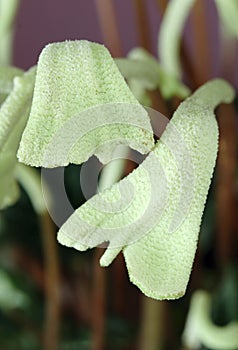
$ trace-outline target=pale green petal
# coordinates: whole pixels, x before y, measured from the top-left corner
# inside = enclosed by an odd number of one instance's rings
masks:
[[[31,104],[34,85],[35,73],[35,68],[32,68],[22,76],[18,76],[14,78],[14,83],[13,89],[4,102],[1,106],[0,111],[0,152],[2,151],[5,144],[9,138],[10,134],[14,132],[14,129],[21,118],[26,119],[26,109],[29,109],[30,104]]]
[[[0,109],[0,188],[0,209],[4,209],[8,206],[13,204],[18,198],[19,193],[17,184],[15,178],[15,169],[17,162],[16,154],[23,131],[29,115],[34,84],[34,69],[32,69],[20,77],[14,78],[13,89],[12,91],[2,105]]]
[[[230,102],[234,96],[234,92],[228,84],[221,80],[215,80],[206,84],[180,105],[155,148],[140,166],[124,179],[110,188],[95,196],[78,209],[74,213],[61,228],[58,235],[58,240],[63,244],[82,250],[96,246],[105,241],[110,241],[109,248],[114,248],[100,261],[104,266],[109,264],[122,247],[130,278],[147,296],[157,299],[173,299],[182,296],[185,292],[193,262],[201,219],[216,159],[218,143],[218,128],[213,109],[221,102]],[[186,210],[185,203],[190,199]],[[172,222],[176,224],[171,231]]]
[[[0,154],[0,209],[4,209],[13,204],[17,201],[19,196],[19,192],[18,185],[16,181],[16,176],[15,169],[16,171],[17,161],[16,154],[24,127],[25,127],[27,118],[29,115],[30,108],[28,108],[19,120],[11,133]]]
[[[180,44],[182,35],[186,20],[193,5],[196,0],[171,0],[168,4],[165,14],[163,18],[160,30],[158,41],[158,47],[160,60],[163,67],[168,73],[177,78],[181,78],[182,73],[180,61]]]
[[[14,178],[14,174],[16,162],[16,158],[15,155],[10,152],[9,153],[5,152],[0,154],[0,209],[3,209],[13,204],[17,201],[19,194],[18,186],[17,185]]]
[[[238,24],[237,26],[238,20],[238,1],[236,0],[228,0],[230,1],[224,0],[215,0],[218,10],[221,21],[222,21],[226,31],[226,33],[237,38],[238,38]]]
[[[140,103],[144,106],[148,107],[152,107],[152,101],[149,95],[147,90],[146,90],[138,79],[130,79],[132,80],[128,80],[128,84],[133,94]]]
[[[221,80],[217,80],[206,84],[180,105],[173,117],[172,121],[186,145],[191,155],[192,164],[187,164],[187,168],[182,169],[190,175],[186,178],[186,173],[182,183],[173,171],[172,161],[164,151],[164,144],[168,143],[169,133],[169,124],[161,139],[156,151],[164,165],[163,169],[167,172],[168,187],[170,188],[168,201],[164,214],[156,227],[148,234],[138,242],[125,248],[124,254],[130,278],[145,294],[151,297],[161,299],[172,299],[182,296],[185,292],[192,266],[197,244],[198,234],[207,194],[216,160],[218,143],[218,129],[216,120],[212,110],[221,102],[231,102],[234,93],[229,85]],[[174,215],[179,216],[185,214],[176,211],[183,209],[176,204],[179,194],[183,196],[182,201],[186,202],[186,184],[189,186],[191,166],[193,167],[194,184],[192,189],[193,195],[188,212],[183,222],[172,234],[168,234],[168,228]],[[179,189],[185,184],[185,192]]]
[[[148,94],[147,90],[154,90],[157,88],[158,78],[157,65],[154,66],[145,62],[144,58],[146,51],[142,48],[137,48],[130,51],[127,58],[122,58],[114,59],[121,73],[127,81],[131,91],[136,98],[142,105],[150,107],[153,104]]]
[[[157,63],[155,66],[148,64],[145,60],[129,58],[116,58],[115,61],[121,73],[127,80],[134,79],[138,79],[144,87],[145,88],[149,90],[153,90],[157,88],[160,76],[160,72],[158,72],[158,70]]]
[[[127,58],[122,58],[114,59],[121,73],[127,81],[130,88],[136,98],[142,105],[150,107],[152,106],[152,102],[148,94],[147,90],[152,91],[157,88],[159,75],[158,68],[156,61],[152,56],[150,56],[154,59],[148,62],[147,55],[148,55],[145,49],[138,47],[140,48],[135,48],[130,51]]]
[[[9,94],[13,88],[13,79],[17,76],[22,76],[24,72],[20,69],[16,67],[8,66],[10,67],[1,67],[0,65],[0,93],[4,93]]]
[[[170,74],[166,72],[158,61],[148,52],[142,48],[134,48],[129,54],[127,59],[115,59],[119,69],[124,77],[128,80],[129,85],[134,94],[141,103],[143,103],[143,98],[146,102],[146,105],[148,105],[148,98],[146,98],[146,90],[154,90],[158,88],[161,92],[162,96],[166,99],[176,96],[183,98],[187,97],[189,93],[189,89],[181,82],[176,78]]]
[[[144,65],[150,67],[154,74],[157,78],[157,86],[160,90],[162,95],[165,99],[169,99],[175,96],[177,96],[183,99],[189,95],[190,91],[188,87],[184,85],[181,81],[166,71],[161,63],[156,60],[149,52],[142,48],[138,47],[131,50],[129,56],[132,60],[134,59],[143,61]]]
[[[11,91],[13,88],[13,81],[14,77],[23,75],[23,71],[15,67],[1,67],[0,65],[0,106],[7,96]]]
[[[214,324],[211,318],[211,298],[209,294],[205,291],[199,290],[193,294],[185,328],[183,335],[183,342],[186,347],[193,349],[200,349],[203,344],[208,348],[212,350],[233,350],[238,348],[238,322],[232,322],[227,325],[222,327]]]
[[[151,89],[152,91],[156,89],[158,84],[159,71],[158,67],[157,62],[151,54],[141,47],[135,47],[128,53],[128,57],[126,61],[134,63],[134,67],[136,67],[138,62],[140,62],[140,68],[142,63],[144,67],[144,70],[146,66],[146,74],[143,76],[138,75],[135,69],[130,71],[134,73],[134,76],[128,77],[123,73],[127,72],[122,72],[120,66],[119,68],[123,75],[127,80],[129,86],[134,95],[141,104],[148,107],[152,107],[152,102],[151,98],[148,93]],[[149,76],[150,81],[147,80]],[[151,77],[154,75],[154,78]]]
[[[0,209],[4,209],[13,204],[17,201],[19,196],[19,192],[18,185],[15,178],[15,172],[17,161],[16,154],[19,144],[21,135],[25,126],[27,116],[29,116],[29,108],[28,112],[20,118],[17,124],[11,133],[9,138],[0,152]]]
[[[74,163],[79,164],[87,160],[92,154],[96,154],[102,162],[107,162],[110,158],[110,153],[118,143],[125,143],[143,153],[147,153],[153,146],[153,134],[147,113],[138,102],[129,89],[107,49],[102,45],[85,41],[66,41],[68,42],[49,44],[41,53],[38,64],[35,89],[30,117],[21,142],[18,156],[20,161],[33,166],[55,167]],[[65,148],[70,146],[68,155]],[[77,136],[76,140],[72,138]]]

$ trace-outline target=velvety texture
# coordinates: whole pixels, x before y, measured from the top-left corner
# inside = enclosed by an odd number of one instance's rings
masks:
[[[108,240],[110,245],[101,259],[101,266],[108,266],[118,253],[123,250],[130,279],[135,284],[148,296],[157,299],[173,299],[182,296],[185,292],[189,278],[196,249],[199,229],[208,191],[216,160],[218,145],[218,128],[213,109],[221,102],[230,102],[234,96],[234,92],[229,84],[221,80],[216,80],[205,84],[179,106],[167,128],[153,150],[142,164],[127,177],[110,188],[95,196],[78,209],[74,213],[61,228],[58,234],[58,239],[62,244],[81,250],[94,247]]]
[[[30,116],[22,138],[18,154],[19,160],[29,165],[49,167],[64,166],[70,163],[80,164],[88,159],[91,155],[96,154],[104,164],[111,159],[111,153],[117,144],[126,144],[142,153],[148,153],[154,144],[153,133],[147,113],[133,95],[119,71],[110,54],[104,46],[86,41],[67,41],[47,45],[40,55],[37,70],[35,88]]]

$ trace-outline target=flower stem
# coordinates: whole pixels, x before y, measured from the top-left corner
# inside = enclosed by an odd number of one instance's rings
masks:
[[[95,0],[96,7],[101,30],[105,44],[111,53],[113,57],[118,57],[122,55],[122,52],[120,38],[118,28],[116,22],[117,22],[116,17],[114,6],[114,2],[111,0]]]
[[[146,3],[146,1],[142,0],[134,0],[134,4],[136,16],[137,29],[139,38],[139,45],[141,46],[150,52],[151,52],[152,48],[152,46],[150,34],[149,21],[147,8]]]
[[[156,2],[158,6],[160,13],[161,16],[163,16],[165,12],[168,2],[168,0],[156,0]]]
[[[101,248],[96,248],[93,258],[93,295],[92,306],[93,304],[92,313],[92,350],[105,350],[105,319],[106,297],[106,277],[105,270],[99,266],[99,261],[101,254]]]
[[[16,177],[28,195],[35,210],[38,215],[39,226],[41,232],[43,248],[45,260],[45,282],[46,304],[44,328],[44,350],[59,350],[59,338],[60,316],[60,297],[59,293],[60,285],[60,275],[59,260],[56,240],[55,229],[47,211],[42,194],[40,177],[37,171],[22,164],[18,164],[16,170]]]
[[[220,266],[223,266],[230,262],[233,253],[233,249],[236,245],[234,240],[235,224],[235,217],[236,200],[235,196],[236,188],[236,170],[237,166],[236,147],[236,115],[234,106],[230,104],[231,105],[221,105],[218,111],[218,119],[220,130],[220,135],[219,150],[217,164],[217,188],[216,192],[217,214],[217,227],[218,231],[217,248],[217,256]]]
[[[60,316],[60,284],[59,263],[55,231],[51,220],[47,212],[43,215],[39,216],[39,220],[42,236],[42,240],[45,258],[45,269],[46,273],[45,278],[46,298],[46,313],[45,317],[44,338],[45,350],[55,350],[59,349],[59,338]]]
[[[141,329],[140,350],[145,350],[149,349],[152,350],[161,350],[163,347],[163,337],[162,326],[163,314],[164,302],[156,300],[143,296],[142,299],[142,320],[143,320]]]
[[[13,27],[14,21],[18,8],[19,4],[19,0],[0,0],[0,65],[4,66],[9,65],[10,65],[12,61],[13,41]]]
[[[208,80],[211,76],[211,69],[212,67],[210,57],[211,57],[209,41],[208,40],[208,35],[209,31],[206,14],[206,2],[203,0],[197,0],[192,10],[192,18],[194,43],[195,53],[194,62],[195,66],[193,71],[196,72],[196,87],[200,86]]]
[[[185,42],[182,37],[181,46],[181,63],[182,61],[183,72],[185,72],[185,77],[188,82],[190,87],[194,88],[195,84],[194,85],[195,76],[194,69],[193,65],[191,61],[191,55],[188,49],[187,48],[186,42]],[[168,4],[168,0],[156,0],[159,10],[161,17],[163,17],[165,13]]]

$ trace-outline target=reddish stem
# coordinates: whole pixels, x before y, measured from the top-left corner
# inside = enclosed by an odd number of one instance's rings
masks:
[[[203,0],[197,0],[192,10],[192,28],[194,40],[195,57],[194,58],[194,70],[196,82],[196,87],[197,87],[203,84],[210,78],[211,74],[211,68],[212,66],[210,57],[211,57],[210,47],[208,39],[209,30],[208,25],[206,13],[206,2]]]
[[[237,165],[236,144],[236,115],[234,106],[230,104],[231,105],[221,105],[218,112],[218,119],[220,131],[219,153],[217,163],[217,189],[216,193],[217,215],[218,238],[217,239],[217,253],[220,265],[223,266],[230,261],[233,252],[233,248],[235,245],[234,239],[235,225],[235,212],[236,200],[235,196],[236,186],[236,169]]]
[[[158,6],[161,16],[163,16],[165,12],[168,2],[168,0],[156,0],[156,2]]]
[[[139,43],[140,46],[151,52],[152,50],[152,46],[150,34],[149,21],[147,8],[146,3],[146,1],[142,0],[134,0],[134,4],[136,17],[137,31],[138,31]]]
[[[39,221],[42,235],[43,249],[45,257],[45,282],[46,304],[46,311],[44,329],[44,350],[59,350],[59,338],[60,316],[60,280],[59,263],[55,231],[53,224],[47,212],[39,217]]]
[[[95,0],[96,7],[101,30],[105,44],[108,48],[113,56],[116,57],[122,56],[121,42],[117,25],[117,21],[114,6],[114,1],[110,0]]]
[[[92,350],[105,350],[105,319],[106,297],[106,273],[105,269],[99,266],[99,260],[103,252],[101,248],[96,248],[94,253],[93,260],[93,286],[92,309],[92,327],[93,337],[92,346]]]

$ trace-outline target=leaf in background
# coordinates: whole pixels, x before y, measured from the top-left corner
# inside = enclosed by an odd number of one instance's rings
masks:
[[[12,310],[16,308],[24,308],[29,302],[27,295],[26,295],[15,287],[14,286],[9,276],[4,271],[0,270],[0,309],[7,311]]]
[[[124,179],[106,190],[95,196],[78,209],[74,213],[61,228],[58,234],[59,243],[81,250],[94,247],[106,241],[110,242],[108,247],[100,262],[102,266],[108,266],[120,251],[123,250],[130,279],[135,284],[148,296],[157,299],[172,299],[180,297],[184,294],[189,278],[196,248],[201,219],[217,155],[218,139],[218,127],[213,110],[221,101],[230,102],[234,96],[234,92],[228,84],[220,79],[205,84],[179,106],[161,138],[157,143],[154,149],[140,166]],[[170,228],[173,225],[173,235]]]
[[[158,53],[162,66],[167,73],[173,76],[178,79],[180,79],[182,75],[180,60],[180,56],[179,52],[181,39],[183,30],[190,11],[195,1],[196,0],[171,0],[168,4],[162,22],[158,39]]]
[[[47,45],[40,55],[38,64],[35,89],[30,117],[22,138],[18,154],[19,160],[29,165],[49,167],[64,166],[70,163],[80,164],[88,159],[91,155],[96,154],[103,163],[110,160],[111,153],[117,144],[124,143],[143,153],[148,153],[154,144],[152,131],[147,113],[134,97],[124,80],[107,49],[102,45],[85,41],[66,41],[66,42]],[[68,154],[64,151],[69,146]]]
[[[222,327],[215,325],[211,319],[211,298],[209,294],[205,291],[199,290],[193,294],[185,328],[183,335],[183,342],[186,347],[193,349],[200,349],[202,344],[212,350],[233,350],[238,348],[238,322],[232,322],[227,325]]]

